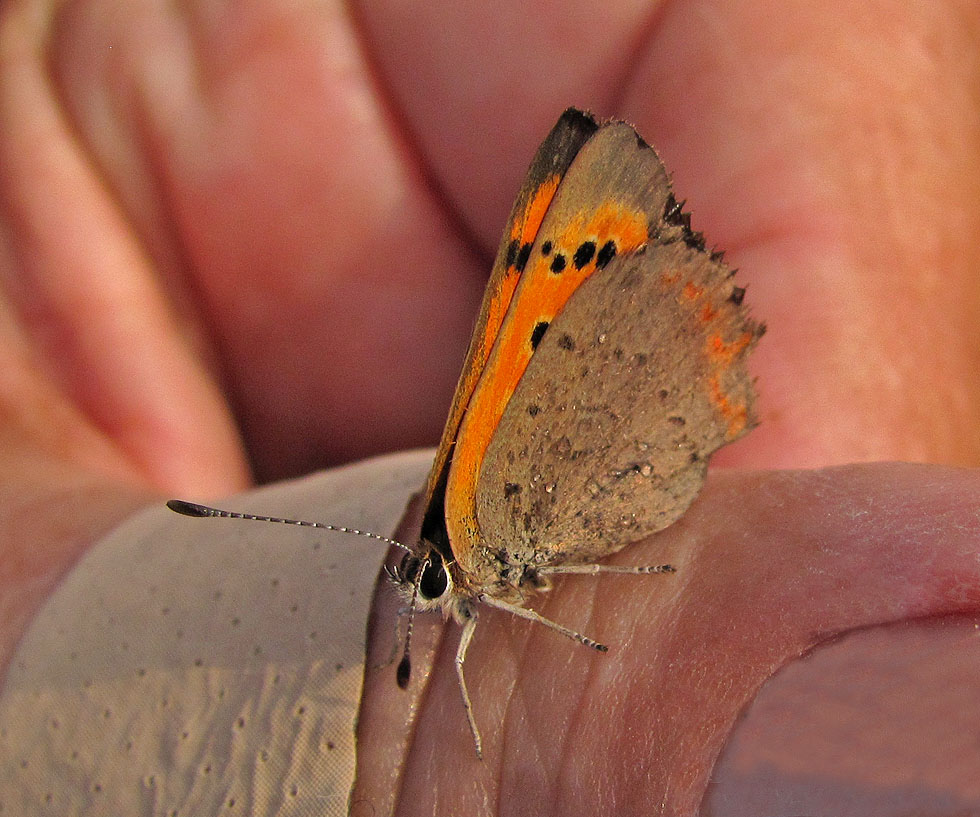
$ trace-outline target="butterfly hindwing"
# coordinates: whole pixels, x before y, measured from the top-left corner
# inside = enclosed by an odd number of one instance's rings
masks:
[[[504,549],[515,564],[593,561],[677,520],[700,490],[710,453],[746,432],[755,422],[753,386],[746,369],[746,357],[763,329],[749,318],[727,266],[707,251],[675,203],[660,159],[624,124],[606,126],[580,151],[539,231],[513,306],[534,310],[536,301],[523,287],[543,286],[533,275],[561,277],[587,255],[597,256],[611,235],[617,246],[602,266],[583,277],[541,334],[525,371],[496,422],[476,479],[476,517],[481,540]],[[551,268],[558,253],[566,255],[566,265],[557,275]],[[645,233],[642,243],[629,238],[642,222]],[[503,331],[519,321],[510,313]]]
[[[755,395],[745,359],[762,331],[735,302],[740,297],[726,269],[703,253],[679,241],[619,258],[583,284],[545,335],[499,424],[482,466],[477,497],[480,533],[487,542],[507,543],[508,561],[525,564],[592,562],[677,520],[701,490],[710,453],[747,432],[755,423]],[[696,354],[674,355],[666,350],[678,348],[677,335],[686,338],[681,348],[698,350]]]

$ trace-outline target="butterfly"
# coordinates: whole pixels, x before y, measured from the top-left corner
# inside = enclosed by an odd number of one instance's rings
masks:
[[[404,688],[409,681],[412,616],[416,610],[438,609],[462,625],[456,660],[459,687],[477,755],[482,757],[482,743],[463,669],[481,607],[495,608],[544,625],[587,646],[605,652],[607,646],[541,616],[525,604],[558,574],[671,573],[671,565],[630,567],[602,565],[600,559],[671,525],[683,514],[702,488],[710,455],[757,425],[756,394],[746,361],[765,328],[750,318],[740,288],[719,252],[710,251],[673,194],[662,160],[630,125],[571,109],[564,112],[535,155],[502,237],[441,440],[425,488],[425,508],[419,539],[407,551],[388,576],[405,591],[411,611],[396,682]],[[234,513],[174,500],[167,504],[182,514],[282,521],[357,533],[337,526]]]

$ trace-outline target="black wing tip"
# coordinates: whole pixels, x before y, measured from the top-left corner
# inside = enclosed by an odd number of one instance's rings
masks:
[[[167,508],[179,514],[192,517],[206,517],[210,515],[206,507],[201,505],[177,499],[169,499],[166,504]]]
[[[598,126],[598,120],[591,112],[571,106],[564,110],[559,119],[559,122],[572,123],[585,126]]]
[[[592,113],[573,107],[569,107],[564,110],[552,130],[551,138],[557,137],[564,141],[577,145],[575,154],[580,146],[595,134],[602,127],[600,122]]]
[[[564,111],[558,121],[556,128],[575,131],[586,136],[590,136],[605,126],[614,125],[624,125],[632,131],[638,148],[642,150],[654,150],[652,146],[642,137],[634,125],[627,121],[615,117],[611,118],[602,118],[587,110],[569,106]]]

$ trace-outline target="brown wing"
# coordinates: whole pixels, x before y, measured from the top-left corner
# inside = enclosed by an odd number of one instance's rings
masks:
[[[746,367],[746,357],[763,331],[741,304],[743,291],[734,285],[730,270],[707,250],[674,201],[662,165],[653,150],[638,141],[604,129],[580,152],[539,232],[529,264],[575,221],[575,207],[586,204],[594,211],[608,202],[642,202],[651,214],[650,240],[642,251],[618,254],[581,284],[544,333],[497,426],[481,464],[476,499],[478,525],[483,544],[509,563],[591,562],[674,522],[700,491],[710,453],[745,433],[755,422],[755,392]]]
[[[579,151],[565,175],[537,233],[517,289],[485,365],[484,372],[467,405],[450,466],[444,515],[454,555],[464,571],[477,578],[486,562],[479,545],[483,525],[478,519],[476,493],[484,457],[490,442],[500,434],[499,422],[545,330],[588,277],[602,270],[615,256],[646,246],[665,206],[668,187],[665,173],[655,153],[641,145],[633,128],[617,121],[605,124]]]

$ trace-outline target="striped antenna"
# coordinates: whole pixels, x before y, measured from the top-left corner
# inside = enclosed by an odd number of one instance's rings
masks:
[[[170,499],[166,504],[169,509],[179,514],[192,517],[210,517],[247,520],[276,523],[315,528],[336,532],[352,534],[373,539],[401,549],[410,552],[410,548],[395,540],[378,534],[353,528],[310,521],[242,513],[225,510],[177,499]]]
[[[410,650],[414,619],[417,607],[417,602],[423,567],[420,565],[415,578],[410,606],[408,612],[408,621],[402,657],[396,669],[396,680],[398,685],[402,690],[407,688],[411,675],[411,663]]]

